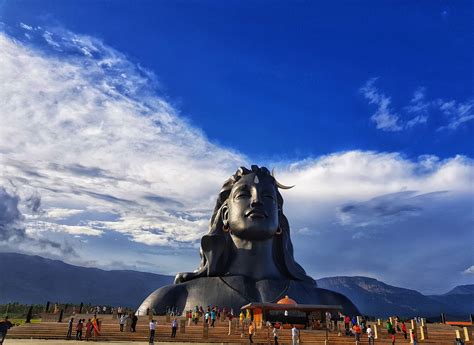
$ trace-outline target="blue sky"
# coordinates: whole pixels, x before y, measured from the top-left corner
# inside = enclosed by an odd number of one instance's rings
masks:
[[[128,56],[130,60],[155,72],[161,85],[160,90],[177,109],[212,140],[257,158],[273,156],[304,158],[329,152],[355,149],[403,152],[411,157],[434,153],[443,158],[458,154],[472,155],[474,145],[467,145],[472,133],[472,123],[456,131],[436,132],[445,120],[440,112],[431,108],[429,121],[412,129],[389,133],[377,130],[367,115],[374,111],[358,91],[367,79],[378,77],[377,87],[391,98],[393,111],[408,118],[403,110],[417,89],[424,87],[427,100],[443,99],[464,102],[472,98],[472,5],[469,1],[341,2],[330,3],[302,2],[295,3],[262,1],[257,2],[183,1],[141,1],[139,6],[127,1],[40,1],[5,1],[3,7],[3,21],[14,23],[27,22],[33,25],[60,25],[74,32],[94,36]],[[222,130],[227,124],[232,124],[234,131]],[[261,133],[260,126],[265,126],[265,133]]]
[[[0,25],[5,69],[0,75],[4,81],[0,96],[5,105],[0,133],[0,154],[5,167],[0,179],[5,205],[17,205],[21,214],[5,238],[4,251],[21,239],[20,251],[52,254],[48,248],[54,241],[61,249],[54,254],[70,262],[114,268],[132,268],[167,273],[196,268],[198,239],[206,230],[212,204],[222,182],[241,164],[258,164],[277,168],[284,183],[298,185],[293,192],[284,192],[298,258],[313,277],[362,274],[426,292],[443,292],[457,284],[473,282],[474,259],[466,243],[473,239],[473,139],[474,117],[472,31],[473,5],[467,1],[343,2],[143,1],[4,1],[0,1]],[[368,267],[356,263],[375,245],[378,256],[398,257],[399,265],[388,257]],[[428,274],[422,283],[404,269],[417,259]],[[313,265],[343,251],[340,263]],[[435,265],[437,255],[453,255],[451,262]],[[206,176],[198,186],[192,185],[194,176]],[[75,248],[75,256],[64,255],[64,248]],[[39,200],[41,206],[34,211],[31,200]]]

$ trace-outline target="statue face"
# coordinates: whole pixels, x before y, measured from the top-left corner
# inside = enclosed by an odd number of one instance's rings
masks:
[[[270,177],[264,176],[258,176],[253,173],[244,176],[234,185],[231,191],[226,209],[224,209],[223,216],[224,223],[228,224],[230,229],[234,235],[243,239],[256,240],[261,240],[271,238],[278,231],[278,213],[277,196],[274,184]]]

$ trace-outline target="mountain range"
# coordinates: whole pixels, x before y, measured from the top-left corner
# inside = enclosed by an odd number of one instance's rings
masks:
[[[0,274],[0,304],[15,302],[27,304],[42,304],[46,302],[81,303],[116,305],[136,307],[154,290],[165,285],[172,284],[173,280],[171,276],[127,270],[115,270],[109,271],[72,265],[56,260],[16,253],[0,253],[0,260],[2,267]],[[443,295],[424,295],[414,290],[391,286],[375,279],[361,276],[354,277],[329,277],[316,280],[319,287],[342,293],[352,300],[363,314],[384,317],[391,315],[397,315],[401,317],[420,316],[439,316],[442,312],[454,318],[468,318],[470,313],[474,313],[474,285],[460,285]]]

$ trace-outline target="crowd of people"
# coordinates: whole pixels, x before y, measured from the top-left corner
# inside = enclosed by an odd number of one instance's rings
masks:
[[[79,319],[76,324],[73,317],[70,318],[68,322],[68,328],[67,332],[66,339],[70,340],[73,336],[73,329],[75,324],[75,332],[76,332],[75,337],[76,340],[83,340],[83,332],[85,326],[85,331],[84,340],[88,341],[92,338],[96,339],[100,334],[100,320],[94,314],[93,318],[89,318],[87,322],[85,322],[85,319]]]
[[[215,327],[215,323],[217,319],[221,319],[222,314],[231,319],[233,318],[233,310],[225,307],[220,309],[218,306],[207,306],[205,309],[201,306],[196,305],[193,309],[185,312],[186,319],[188,320],[188,325],[191,325],[191,323],[198,324],[200,319],[211,327]]]
[[[373,327],[368,323],[366,318],[363,317],[358,320],[355,316],[351,318],[350,316],[340,314],[332,315],[329,311],[326,314],[326,321],[329,328],[335,331],[340,331],[338,328],[338,322],[341,321],[344,323],[345,336],[355,336],[356,343],[360,342],[362,334],[366,334],[368,338],[368,344],[371,345],[375,343],[375,333]],[[403,334],[404,339],[408,339],[408,330],[404,320],[402,320],[397,316],[387,320],[385,327],[387,332],[391,337],[392,345],[395,345],[396,339],[396,334]],[[410,335],[412,344],[417,345],[417,336],[416,332],[412,332]]]

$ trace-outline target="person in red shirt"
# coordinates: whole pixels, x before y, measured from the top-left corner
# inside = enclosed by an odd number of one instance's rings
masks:
[[[349,329],[349,327],[350,321],[351,321],[349,316],[345,316],[344,321],[346,333],[346,335]]]
[[[412,337],[413,345],[417,345],[417,336],[416,331],[413,331],[411,337]]]
[[[91,338],[92,334],[92,331],[93,325],[90,318],[89,320],[88,318],[88,322],[86,323],[86,327],[85,340],[87,341]]]
[[[79,319],[79,321],[77,325],[76,326],[76,340],[82,340],[83,321],[85,320]]]
[[[404,335],[404,339],[407,339],[407,329],[405,324],[403,320],[402,323],[402,324],[401,328]]]

